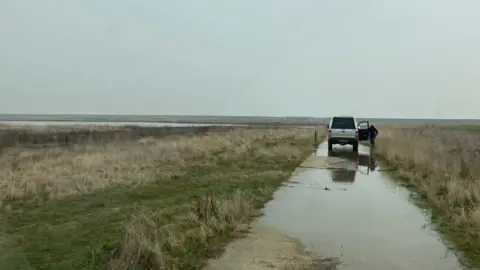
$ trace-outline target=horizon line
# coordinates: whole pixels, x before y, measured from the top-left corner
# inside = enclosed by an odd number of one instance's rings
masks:
[[[73,113],[65,114],[60,114],[38,113],[39,114],[31,113],[0,113],[0,116],[168,116],[173,117],[177,116],[186,117],[246,117],[269,118],[306,118],[321,119],[330,118],[334,116],[325,116],[321,117],[311,116],[296,116],[292,115],[288,116],[273,116],[251,115],[207,115],[179,114],[96,114],[92,113],[80,114]],[[355,118],[378,119],[408,119],[431,120],[480,120],[476,118],[439,118],[401,117],[359,117],[355,116]]]

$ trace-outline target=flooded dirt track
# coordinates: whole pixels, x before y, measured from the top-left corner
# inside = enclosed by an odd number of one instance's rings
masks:
[[[369,155],[370,149],[365,146],[359,146],[359,153],[352,152],[351,148],[335,148],[330,153],[325,142],[319,146],[315,154],[305,161],[294,174],[290,182],[276,192],[274,199],[268,203],[264,211],[265,215],[259,221],[262,225],[274,228],[288,236],[298,239],[309,253],[320,257],[337,258],[340,262],[336,269],[349,270],[394,270],[398,269],[419,270],[423,269],[438,270],[463,269],[454,253],[450,252],[437,233],[429,226],[429,222],[421,210],[411,203],[408,190],[393,183]]]

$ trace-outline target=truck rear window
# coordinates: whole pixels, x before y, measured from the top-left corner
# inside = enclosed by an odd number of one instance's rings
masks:
[[[336,117],[334,118],[333,119],[332,124],[330,128],[333,129],[356,129],[355,123],[353,118],[341,117]]]

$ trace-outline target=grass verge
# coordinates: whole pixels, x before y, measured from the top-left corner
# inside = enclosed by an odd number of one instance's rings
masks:
[[[71,145],[67,147],[31,148],[18,147],[5,149],[0,159],[1,170],[0,195],[1,208],[0,225],[0,269],[201,269],[206,259],[217,255],[229,240],[247,230],[250,219],[260,214],[260,210],[276,189],[313,150],[313,130],[296,128],[288,129],[239,129],[221,133],[209,132],[203,135],[161,138],[145,138]]]
[[[408,187],[414,190],[419,203],[423,204],[432,210],[432,221],[437,225],[437,229],[445,235],[454,248],[464,253],[464,264],[480,268],[480,149],[479,133],[475,129],[434,127],[382,127],[373,152],[389,167],[395,170],[396,176]]]

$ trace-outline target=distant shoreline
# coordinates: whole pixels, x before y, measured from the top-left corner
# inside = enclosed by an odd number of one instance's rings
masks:
[[[0,120],[0,124],[19,123],[19,122],[26,123],[63,123],[61,124],[70,123],[73,125],[80,123],[84,124],[105,123],[105,124],[112,123],[123,124],[127,126],[129,125],[142,124],[164,124],[195,125],[228,125],[251,126],[303,126],[308,126],[327,125],[320,123],[319,124],[313,123],[307,123],[285,122],[214,122],[202,121],[198,122],[190,121],[106,121],[98,120],[100,121],[90,120],[86,121],[80,120]]]
[[[310,117],[273,117],[251,116],[213,116],[191,115],[48,115],[44,114],[40,115],[24,114],[0,114],[0,122],[63,122],[61,123],[70,122],[74,123],[83,122],[89,122],[93,123],[97,122],[136,123],[161,123],[184,124],[207,124],[216,125],[220,124],[253,125],[323,125],[328,124],[329,117],[318,118]],[[367,120],[379,124],[419,124],[454,125],[480,125],[480,119],[420,119],[398,118],[362,118],[360,117],[356,120],[361,121]]]

